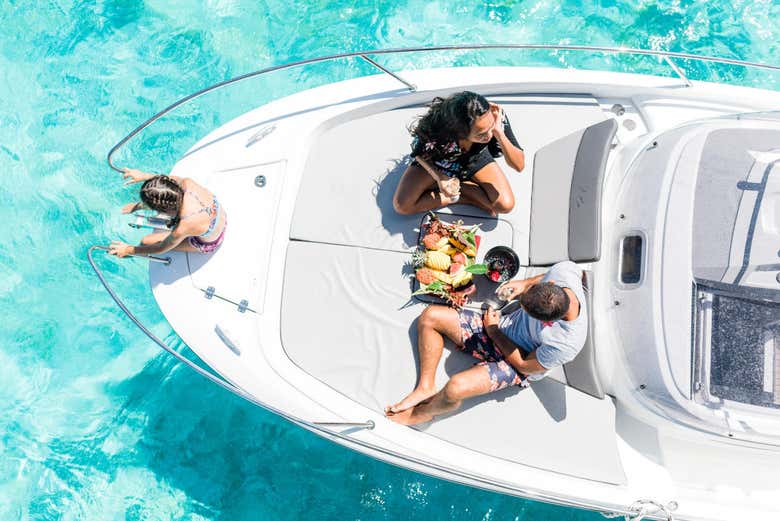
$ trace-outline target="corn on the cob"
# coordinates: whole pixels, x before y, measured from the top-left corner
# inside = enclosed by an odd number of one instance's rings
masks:
[[[425,255],[425,264],[426,266],[435,270],[439,270],[444,271],[448,269],[451,263],[450,257],[446,254],[439,251],[428,251]]]
[[[447,244],[437,250],[451,257],[457,254],[458,250],[448,243]]]
[[[456,248],[462,252],[466,255],[470,257],[475,257],[477,252],[474,247],[464,243],[460,241],[453,237],[449,237],[449,242]]]

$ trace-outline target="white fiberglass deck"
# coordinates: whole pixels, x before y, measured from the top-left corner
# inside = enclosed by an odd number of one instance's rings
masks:
[[[411,285],[408,251],[416,242],[420,216],[399,217],[392,208],[392,195],[408,160],[409,143],[408,124],[424,109],[413,107],[368,116],[333,127],[318,137],[309,156],[296,203],[286,261],[282,307],[282,343],[287,354],[302,370],[374,412],[399,399],[415,385],[417,375],[416,318],[425,306],[410,299]],[[459,412],[420,428],[424,432],[469,449],[531,466],[608,483],[625,483],[616,443],[614,405],[609,397],[601,401],[548,378],[519,393],[517,387],[466,402]],[[497,99],[507,112],[516,135],[526,151],[526,168],[521,174],[511,170],[500,160],[518,198],[515,210],[497,223],[483,214],[485,239],[512,245],[527,264],[531,195],[534,152],[549,142],[605,119],[596,101],[589,96],[508,96]],[[441,387],[449,376],[475,362],[462,353],[447,351],[438,372],[437,383]],[[480,216],[475,208],[461,206],[455,211]]]

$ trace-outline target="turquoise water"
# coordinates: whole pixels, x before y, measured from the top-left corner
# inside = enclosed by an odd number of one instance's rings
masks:
[[[172,101],[217,81],[264,66],[323,54],[370,48],[478,42],[566,43],[647,47],[771,62],[780,54],[780,5],[775,1],[574,2],[454,1],[331,1],[250,3],[225,0],[21,1],[0,0],[0,220],[6,229],[0,254],[0,487],[0,519],[194,519],[369,519],[597,520],[600,515],[501,496],[451,484],[376,462],[313,436],[239,400],[174,363],[137,332],[109,300],[86,264],[85,248],[117,236],[135,240],[117,211],[130,196],[103,160],[108,149],[133,127]],[[165,121],[121,158],[144,168],[166,168],[204,130],[247,108],[287,92],[366,72],[365,66],[349,61],[279,75],[212,98]],[[393,66],[519,62],[669,72],[653,60],[608,60],[575,54],[497,53],[397,57],[385,61]],[[103,261],[103,265],[134,311],[172,344],[179,344],[149,296],[143,263]],[[693,76],[777,88],[778,77],[734,68],[684,65]]]

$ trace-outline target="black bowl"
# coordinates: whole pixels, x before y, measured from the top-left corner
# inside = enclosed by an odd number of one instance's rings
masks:
[[[503,266],[500,270],[501,276],[497,282],[500,283],[507,282],[517,275],[520,265],[519,257],[511,248],[504,246],[497,246],[492,248],[485,254],[483,262],[487,265],[489,271],[494,269],[493,264],[497,261],[502,262]],[[488,273],[484,276],[488,277]]]

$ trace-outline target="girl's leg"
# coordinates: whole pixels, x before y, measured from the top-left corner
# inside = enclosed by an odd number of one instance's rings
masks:
[[[186,238],[176,246],[173,250],[178,251],[193,252],[200,253],[200,250],[192,246],[187,238]]]
[[[441,195],[433,178],[420,166],[412,163],[403,174],[393,198],[393,204],[396,211],[403,215],[409,215],[439,208],[449,203],[448,199]]]
[[[492,209],[496,213],[510,213],[514,207],[515,201],[511,186],[508,180],[496,162],[492,162],[487,165],[476,172],[471,180],[475,182],[484,193]]]
[[[478,185],[470,181],[468,181],[461,184],[461,198],[459,202],[463,204],[468,204],[484,210],[492,216],[497,215],[492,203],[488,198],[484,190]]]

